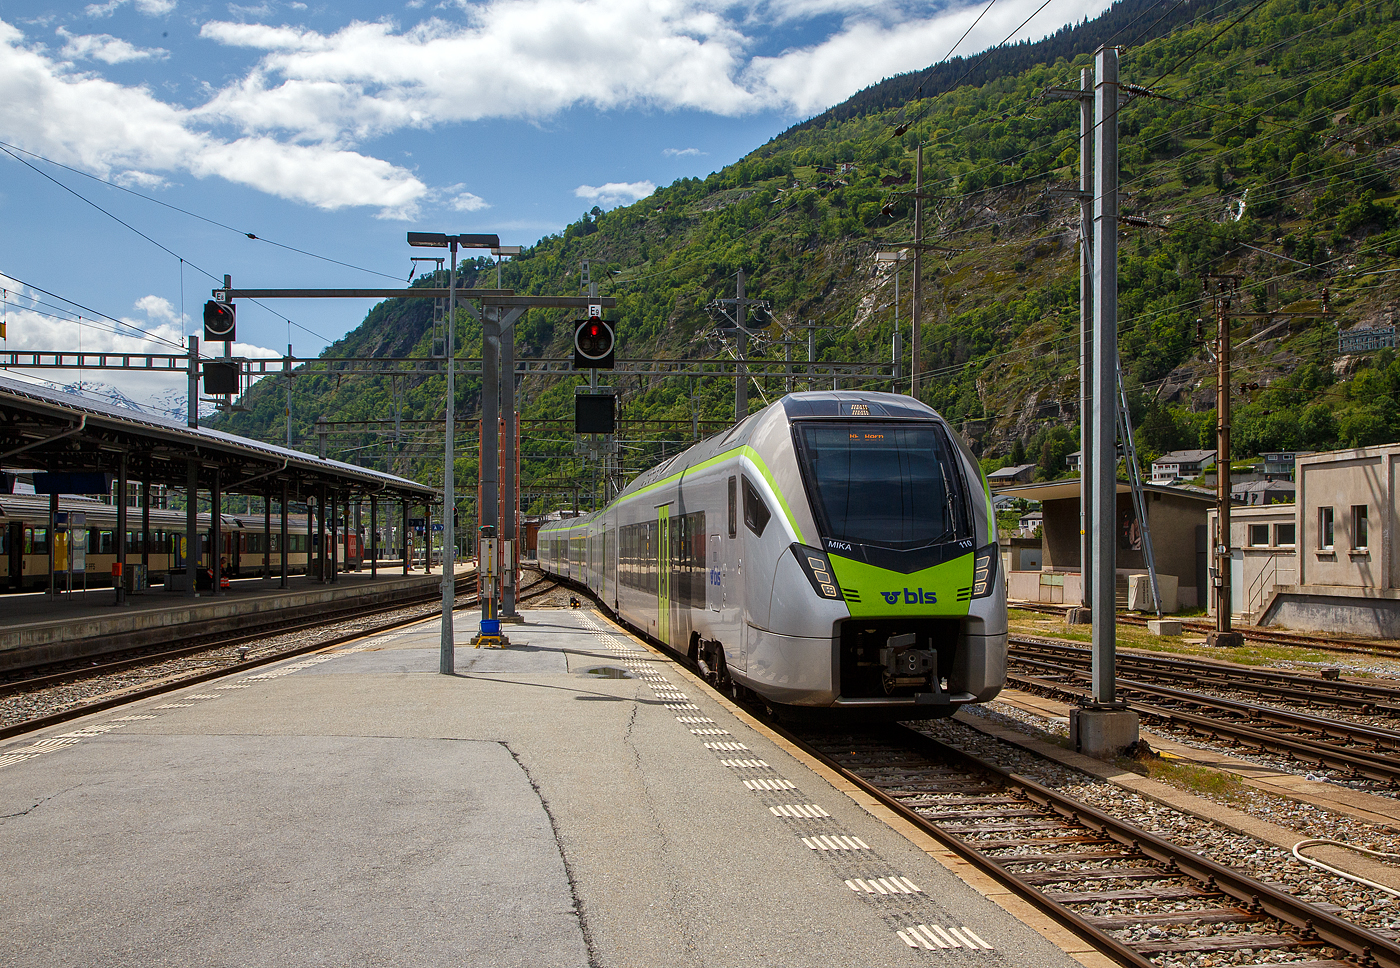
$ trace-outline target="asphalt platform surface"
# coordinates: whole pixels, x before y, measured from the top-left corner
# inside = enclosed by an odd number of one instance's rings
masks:
[[[1005,965],[1056,968],[1078,964],[866,811],[678,668],[588,610],[536,610],[507,630],[513,645],[504,651],[471,649],[472,615],[460,616],[455,676],[439,675],[438,620],[126,707],[0,744],[0,963],[19,966],[533,966],[704,966]]]

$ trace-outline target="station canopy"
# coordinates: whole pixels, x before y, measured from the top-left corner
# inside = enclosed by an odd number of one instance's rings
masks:
[[[419,503],[441,503],[441,493],[437,489],[393,475],[206,428],[188,428],[183,421],[140,412],[0,375],[0,469],[36,469],[51,473],[118,475],[123,452],[127,456],[127,479],[182,488],[187,487],[190,461],[198,463],[199,489],[208,490],[217,485],[222,493],[280,495],[283,482],[298,500],[325,487],[335,490],[341,500],[358,496]]]

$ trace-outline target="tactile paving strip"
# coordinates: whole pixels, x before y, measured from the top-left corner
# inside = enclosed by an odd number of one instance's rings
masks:
[[[735,741],[706,740],[704,745],[724,767],[736,771],[746,789],[758,795],[776,819],[789,828],[812,853],[834,868],[835,875],[856,894],[873,905],[898,939],[912,949],[930,952],[981,952],[996,950],[967,926],[937,923],[947,915],[913,880],[893,872],[877,851],[847,831],[826,810],[802,795],[800,790],[763,759],[733,755],[750,751],[745,744]],[[659,672],[651,654],[619,636],[586,612],[576,612],[580,625],[603,638],[603,648],[614,653],[634,677],[646,683],[694,736],[705,737],[732,735],[700,712],[688,696]]]

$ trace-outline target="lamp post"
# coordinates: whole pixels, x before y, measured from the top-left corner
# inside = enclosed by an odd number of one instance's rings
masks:
[[[407,237],[408,245],[418,247],[449,248],[450,256],[448,323],[446,329],[447,384],[446,389],[443,534],[442,613],[440,656],[440,673],[450,675],[455,672],[455,644],[453,630],[454,576],[454,519],[455,497],[454,452],[455,420],[454,342],[455,320],[455,272],[458,248],[498,248],[500,243],[497,235],[448,235],[441,233],[408,232]]]

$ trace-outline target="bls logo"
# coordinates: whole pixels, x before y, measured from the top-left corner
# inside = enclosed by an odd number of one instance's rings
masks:
[[[721,584],[721,573],[719,569],[709,569],[709,584],[718,588]]]
[[[903,591],[904,604],[937,604],[936,592],[926,591],[921,588],[912,591],[906,587]],[[888,592],[881,592],[887,603],[893,605],[899,603],[901,592],[897,590]]]

